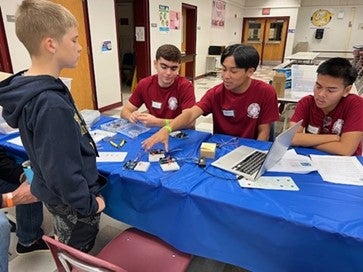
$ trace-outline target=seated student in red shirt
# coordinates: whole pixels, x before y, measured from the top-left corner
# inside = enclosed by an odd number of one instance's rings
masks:
[[[357,76],[357,72],[348,60],[341,58],[331,58],[320,65],[317,70],[317,77],[314,89],[314,95],[309,95],[301,99],[298,103],[291,119],[290,126],[303,119],[302,125],[293,139],[292,144],[298,146],[311,147],[334,154],[341,155],[361,155],[362,151],[361,143],[363,134],[363,98],[355,94],[349,93]]]
[[[158,142],[164,142],[167,151],[167,140],[170,132],[184,127],[191,122],[195,121],[199,116],[212,113],[213,117],[213,121],[214,133],[226,134],[241,137],[262,140],[268,140],[270,135],[271,123],[279,119],[278,105],[276,92],[272,86],[262,81],[251,78],[259,63],[259,57],[258,53],[254,47],[241,44],[235,44],[226,47],[221,56],[222,72],[223,83],[220,84],[210,89],[195,106],[186,110],[169,124],[171,125],[166,125],[155,134],[144,142],[144,148],[149,149]]]
[[[181,60],[181,52],[176,46],[169,44],[164,44],[157,49],[156,56],[154,64],[157,74],[145,78],[140,81],[126,104],[121,111],[121,117],[126,119],[133,123],[140,121],[146,126],[163,126],[167,124],[186,109],[192,107],[195,103],[194,87],[190,81],[183,77],[179,76],[179,72]],[[142,113],[137,110],[145,103],[148,113]],[[194,122],[189,125],[194,128]]]

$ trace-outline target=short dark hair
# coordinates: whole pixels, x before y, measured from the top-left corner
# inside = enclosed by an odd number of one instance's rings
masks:
[[[355,81],[357,77],[357,71],[353,65],[347,59],[339,57],[335,57],[327,60],[320,64],[317,70],[317,74],[320,75],[328,75],[336,78],[340,78],[344,80],[344,85],[347,86],[352,85]]]
[[[175,46],[170,44],[164,44],[157,49],[156,54],[156,60],[159,60],[160,58],[164,58],[165,60],[174,62],[181,63],[181,53],[179,49]]]
[[[222,65],[226,57],[233,56],[236,64],[238,68],[243,68],[247,70],[249,68],[253,68],[256,70],[259,64],[259,59],[260,61],[259,55],[256,49],[252,46],[241,44],[234,44],[225,48],[222,53],[221,58],[221,63]]]

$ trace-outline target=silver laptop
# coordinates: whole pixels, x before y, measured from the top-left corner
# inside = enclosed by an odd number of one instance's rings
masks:
[[[214,166],[250,180],[256,180],[281,159],[289,147],[294,136],[297,130],[300,127],[302,120],[294,125],[277,136],[275,140],[268,151],[263,151],[253,148],[245,146],[240,146],[216,160],[211,164]]]

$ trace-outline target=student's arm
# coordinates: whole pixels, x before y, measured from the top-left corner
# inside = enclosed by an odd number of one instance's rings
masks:
[[[340,136],[333,134],[311,134],[303,132],[303,127],[300,127],[294,137],[291,144],[297,146],[312,147],[332,154],[350,156],[354,154],[358,146],[361,141],[363,136],[363,132],[357,131],[341,133],[343,134]],[[290,122],[290,127],[296,123],[294,122]]]
[[[294,137],[293,138],[291,145],[296,146],[311,147],[315,147],[322,144],[334,142],[334,143],[338,142],[341,138],[337,135],[333,134],[316,134],[304,133],[304,128],[301,126],[299,127]],[[289,127],[293,126],[296,122],[289,122]]]
[[[270,134],[271,124],[262,124],[258,126],[258,131],[257,140],[266,141],[268,141],[270,136]]]
[[[344,133],[340,136],[340,140],[336,142],[329,142],[313,146],[317,149],[333,154],[347,156],[353,156],[358,146],[361,141],[363,136],[363,132],[357,131],[353,131],[355,132],[348,132]]]
[[[185,127],[189,124],[194,121],[200,116],[204,113],[203,112],[198,106],[193,106],[193,107],[185,110],[178,116],[169,123],[171,124],[167,127],[165,126],[160,129],[160,130],[150,137],[143,142],[143,146],[146,150],[150,150],[155,144],[160,142],[164,143],[165,149],[167,152],[168,150],[168,137],[171,131],[174,131]],[[171,130],[170,132],[169,130],[169,126]]]
[[[122,118],[129,120],[129,122],[134,123],[136,123],[138,120],[137,116],[141,113],[137,111],[138,109],[137,107],[132,104],[128,101],[124,107],[122,109],[120,114]]]
[[[26,181],[20,185],[17,189],[10,193],[2,194],[2,197],[1,208],[15,206],[21,204],[27,204],[37,202],[38,200],[35,196],[31,194],[30,189],[30,184]]]
[[[171,123],[173,119],[162,118],[158,118],[148,113],[139,113],[137,116],[137,120],[145,125],[145,126],[150,127],[156,127],[154,126],[162,127]],[[195,120],[189,124],[183,127],[186,128],[193,128],[194,130],[195,124]]]

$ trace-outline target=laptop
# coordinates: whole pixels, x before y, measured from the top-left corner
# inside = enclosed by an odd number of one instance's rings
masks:
[[[211,163],[213,166],[243,177],[250,180],[256,180],[279,161],[287,151],[296,132],[302,123],[302,120],[291,127],[279,134],[267,152],[246,146],[240,146]]]

